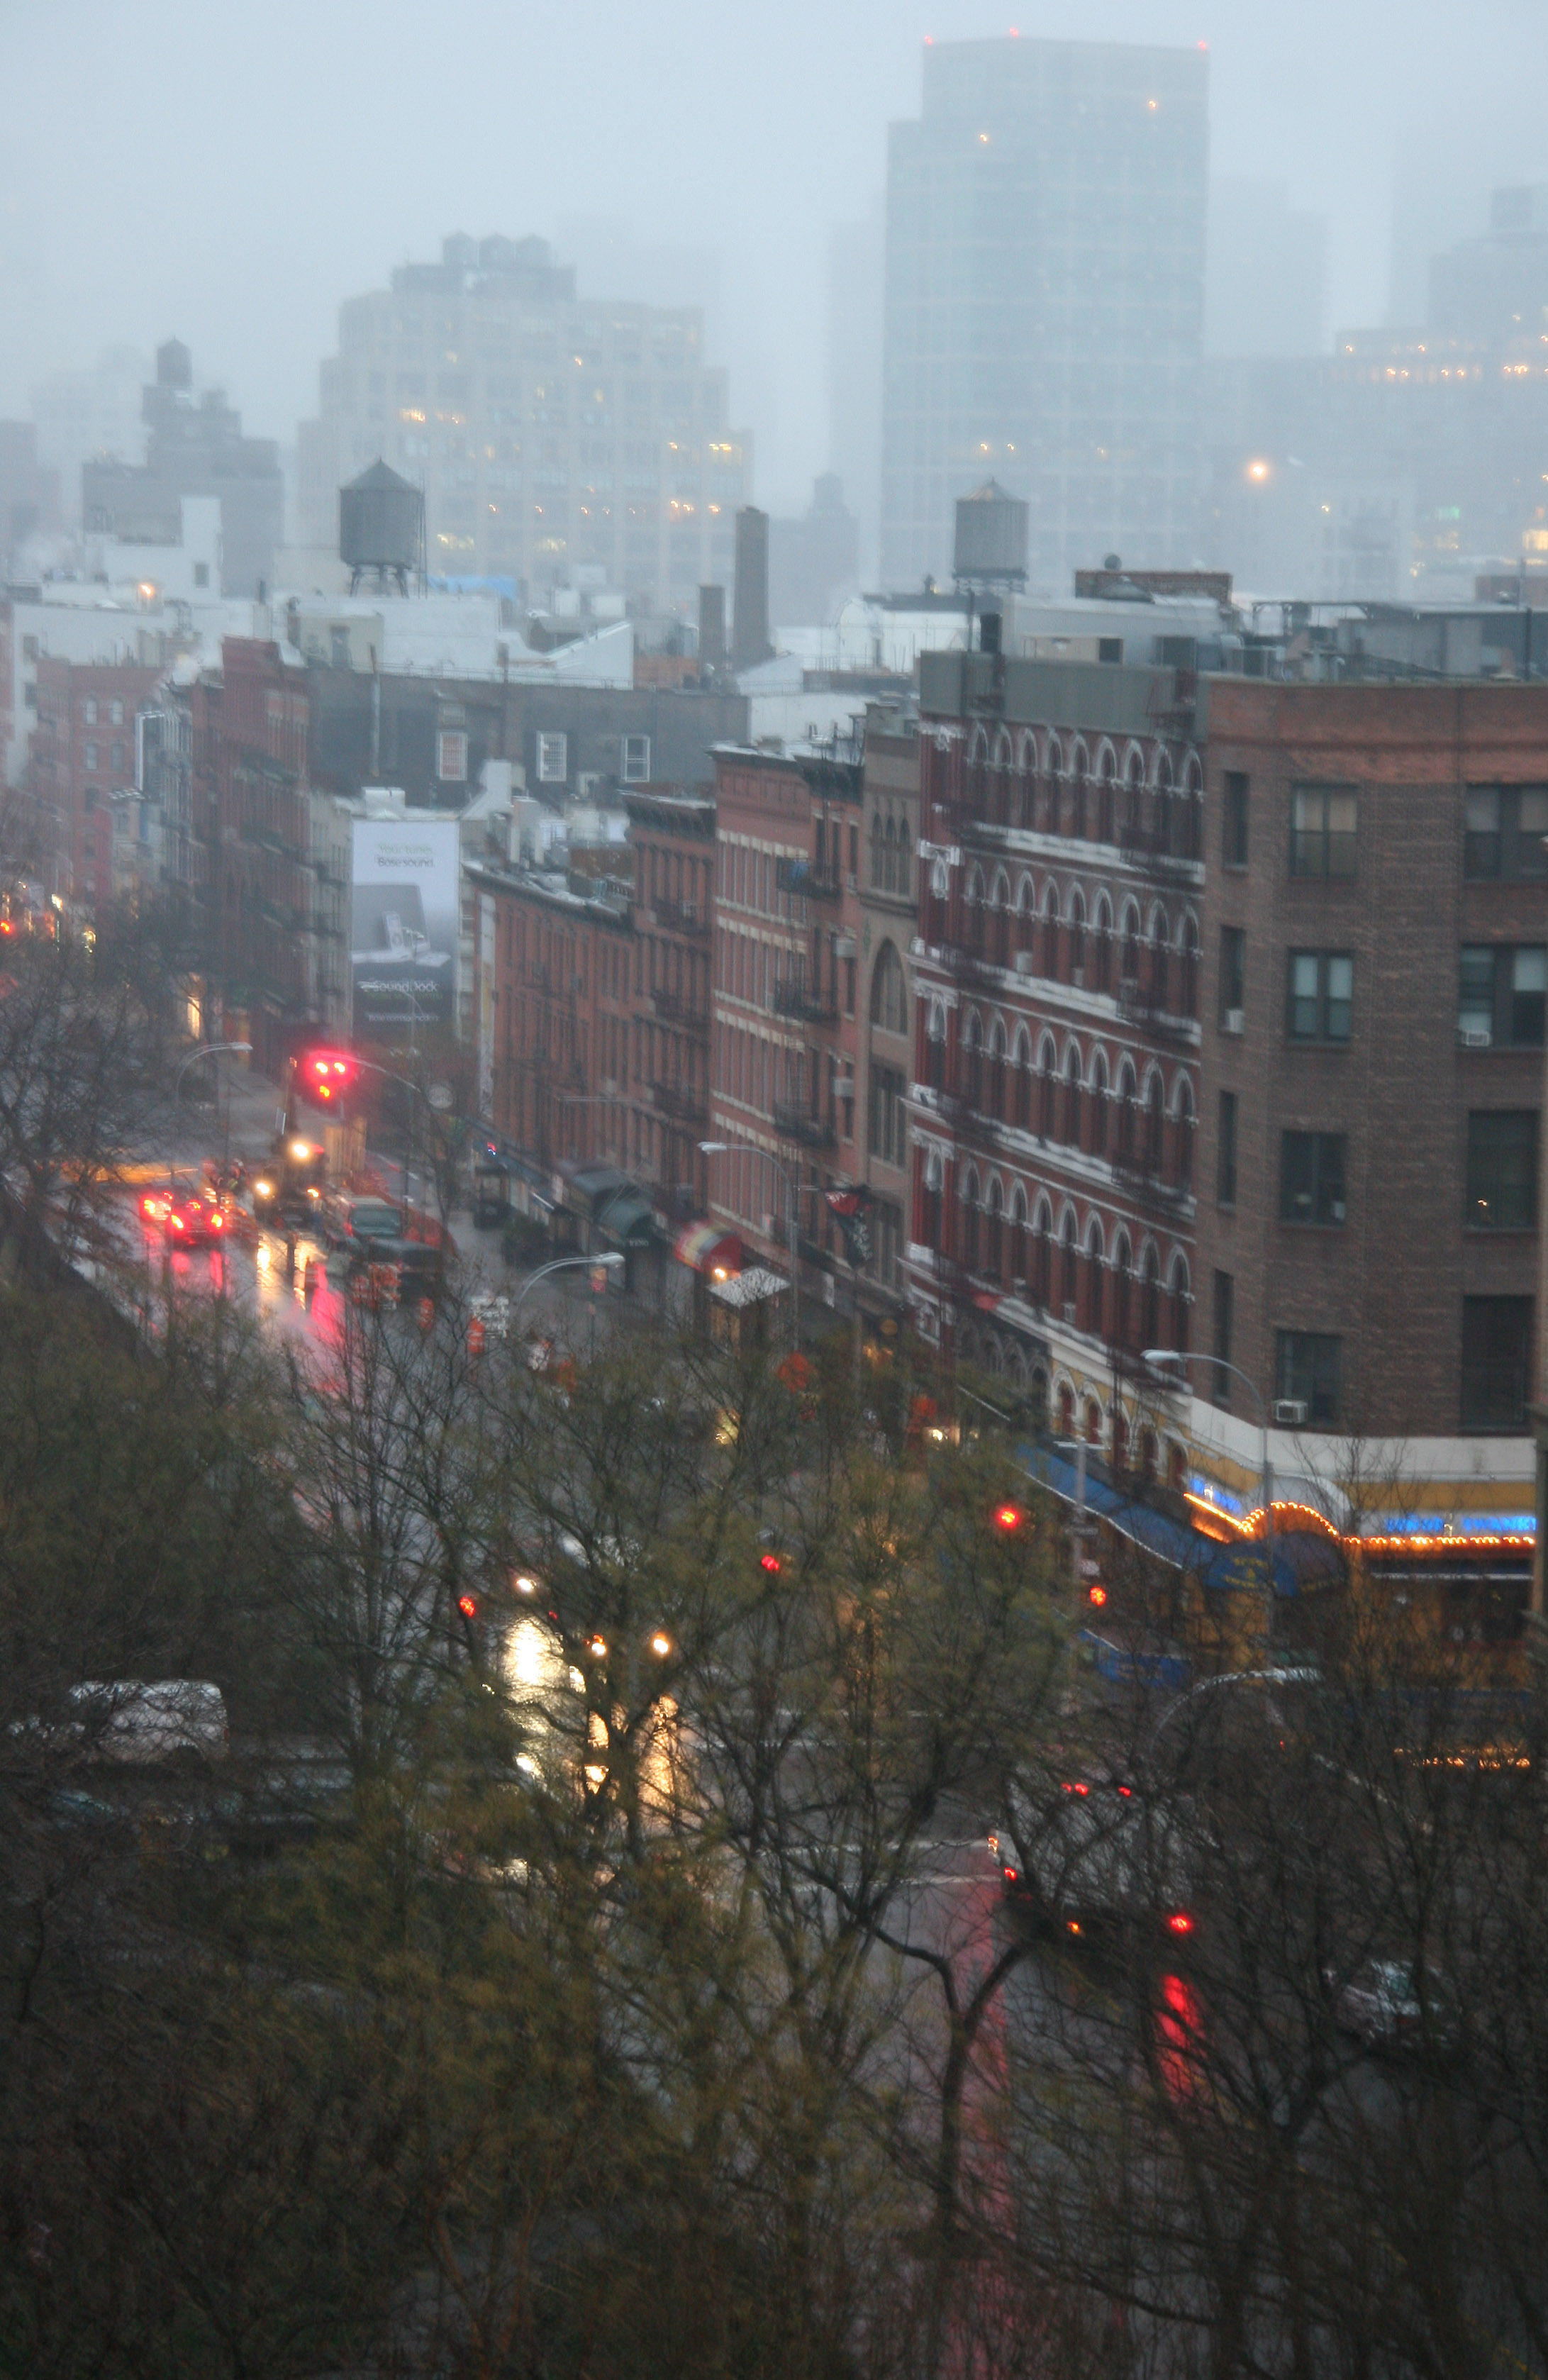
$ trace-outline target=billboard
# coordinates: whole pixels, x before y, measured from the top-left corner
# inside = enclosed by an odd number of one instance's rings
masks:
[[[353,824],[351,918],[353,1032],[358,1037],[399,1042],[427,1031],[454,1029],[458,928],[458,831],[455,818],[410,812],[381,819],[357,819]]]

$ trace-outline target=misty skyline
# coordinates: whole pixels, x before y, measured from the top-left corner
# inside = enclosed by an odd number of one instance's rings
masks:
[[[193,18],[154,0],[125,11],[97,0],[11,0],[0,23],[0,412],[26,413],[33,382],[120,344],[147,351],[174,333],[192,346],[200,382],[223,383],[249,431],[293,444],[297,421],[316,410],[318,363],[335,349],[339,302],[384,283],[394,264],[436,254],[446,232],[543,234],[582,265],[582,290],[611,297],[594,276],[649,250],[667,277],[645,295],[707,304],[709,355],[731,371],[731,414],[754,431],[756,498],[777,510],[803,505],[831,455],[828,379],[828,250],[832,228],[872,218],[883,183],[888,123],[918,113],[924,41],[1021,35],[1209,45],[1211,179],[1272,178],[1297,210],[1328,217],[1326,330],[1385,319],[1396,257],[1399,291],[1412,286],[1413,251],[1480,225],[1491,185],[1548,176],[1537,95],[1548,75],[1548,13],[1514,0],[1467,12],[1404,9],[1379,0],[1348,13],[1317,0],[1294,14],[1234,0],[1063,1],[854,0],[841,13],[795,0],[777,16],[730,1],[646,11],[606,0],[582,16],[451,5],[428,20],[393,1],[308,15],[285,0],[262,13],[217,4]]]

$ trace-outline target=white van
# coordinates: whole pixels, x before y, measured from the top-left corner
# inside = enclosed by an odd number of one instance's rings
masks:
[[[146,1682],[86,1682],[70,1690],[69,1701],[79,1716],[76,1724],[90,1752],[101,1758],[120,1763],[153,1763],[185,1753],[204,1757],[224,1757],[229,1750],[229,1724],[223,1695],[217,1686],[205,1681],[173,1680]]]

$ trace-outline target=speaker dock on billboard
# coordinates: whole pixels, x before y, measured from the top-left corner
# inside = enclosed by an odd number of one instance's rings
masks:
[[[454,818],[408,812],[390,818],[354,820],[351,905],[353,1027],[356,1036],[396,1042],[454,1026],[456,976],[458,838]]]

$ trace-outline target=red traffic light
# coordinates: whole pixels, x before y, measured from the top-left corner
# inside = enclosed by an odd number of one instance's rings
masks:
[[[477,1600],[473,1595],[466,1593],[458,1597],[457,1609],[465,1619],[472,1620],[477,1617],[478,1608]]]
[[[324,1048],[307,1051],[297,1064],[296,1085],[304,1096],[322,1106],[332,1106],[353,1087],[358,1073],[357,1062],[349,1051],[334,1048]]]
[[[995,1515],[996,1525],[1004,1533],[1012,1533],[1020,1528],[1025,1517],[1021,1508],[1011,1503],[1007,1502],[998,1507]]]
[[[1099,1609],[1105,1606],[1107,1600],[1107,1590],[1099,1584],[1094,1584],[1087,1589],[1087,1600],[1092,1607]]]
[[[782,1570],[780,1559],[776,1553],[766,1551],[760,1558],[760,1566],[767,1573],[777,1574]]]

